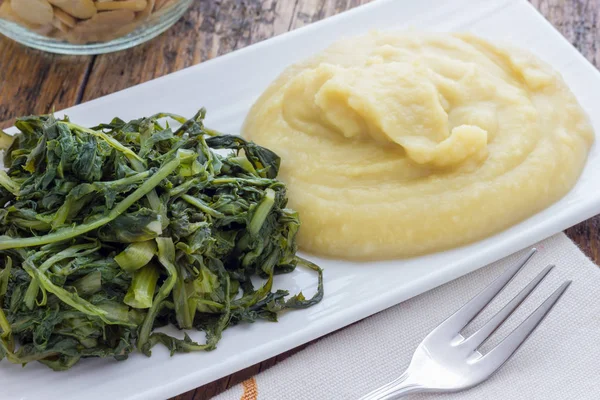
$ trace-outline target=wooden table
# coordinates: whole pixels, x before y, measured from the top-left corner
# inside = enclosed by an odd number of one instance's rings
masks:
[[[165,34],[139,47],[118,53],[89,57],[72,57],[51,55],[31,50],[0,36],[0,127],[5,128],[12,125],[16,116],[45,113],[55,109],[60,110],[161,76],[311,23],[370,1],[363,0],[197,0],[185,17]],[[600,67],[600,0],[531,0],[532,4],[580,51],[596,66]],[[177,400],[200,400],[207,399],[235,384],[271,366],[304,347],[297,349],[176,397]],[[583,251],[598,264],[600,260],[600,215],[566,230],[567,235],[578,244]]]

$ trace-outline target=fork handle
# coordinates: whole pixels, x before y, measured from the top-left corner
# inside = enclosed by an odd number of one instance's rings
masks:
[[[397,399],[409,394],[418,393],[423,391],[423,387],[409,380],[409,374],[406,372],[398,378],[378,388],[359,399],[360,400],[390,400]]]

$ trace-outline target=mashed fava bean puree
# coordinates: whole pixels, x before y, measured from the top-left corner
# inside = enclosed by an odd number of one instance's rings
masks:
[[[291,66],[277,78],[256,103],[248,115],[243,130],[244,136],[277,152],[282,158],[280,178],[289,185],[290,206],[300,212],[302,223],[298,241],[304,250],[322,255],[353,259],[385,259],[411,256],[446,249],[478,240],[504,229],[530,216],[564,196],[576,182],[584,166],[594,135],[588,118],[559,74],[529,52],[497,45],[468,34],[385,33],[375,31],[365,36],[342,40],[310,59]]]

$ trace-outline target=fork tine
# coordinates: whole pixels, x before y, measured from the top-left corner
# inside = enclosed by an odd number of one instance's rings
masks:
[[[444,331],[452,335],[456,335],[488,304],[527,263],[530,260],[537,250],[533,247],[518,263],[510,267],[483,290],[438,326],[435,330],[436,332]]]
[[[549,265],[543,270],[524,288],[508,303],[476,332],[462,342],[459,346],[472,350],[477,349],[483,342],[487,340],[494,331],[506,321],[506,320],[535,289],[555,266],[553,265]]]
[[[543,303],[497,346],[488,353],[482,357],[476,362],[484,368],[490,369],[490,371],[494,371],[503,365],[516,351],[539,325],[548,314],[566,290],[572,281],[566,281],[547,298]]]

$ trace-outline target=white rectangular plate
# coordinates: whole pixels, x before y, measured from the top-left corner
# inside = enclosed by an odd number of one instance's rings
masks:
[[[150,359],[135,353],[126,363],[107,360],[85,360],[68,372],[57,373],[35,363],[23,368],[3,362],[0,366],[0,398],[7,399],[162,399],[197,387],[273,356],[354,322],[456,278],[532,244],[600,212],[600,155],[595,144],[584,172],[576,187],[558,203],[512,228],[480,242],[453,250],[408,260],[370,263],[356,263],[310,258],[325,268],[325,298],[320,304],[307,310],[290,312],[282,316],[279,323],[259,323],[234,327],[226,332],[216,351],[205,353],[182,354],[170,357],[165,349],[157,345]],[[495,41],[504,41],[528,48],[559,70],[593,120],[596,131],[600,133],[600,74],[541,16],[524,0],[418,0],[382,0],[357,9],[179,72],[64,111],[78,123],[91,124],[109,120],[116,115],[124,119],[145,116],[160,111],[168,111],[190,116],[202,105],[208,108],[207,125],[224,132],[237,133],[252,102],[287,65],[311,55],[339,38],[362,33],[372,29],[396,29],[411,28],[440,31],[470,31]],[[291,275],[278,277],[278,286],[311,294],[315,287],[315,275],[308,272],[298,271]]]

